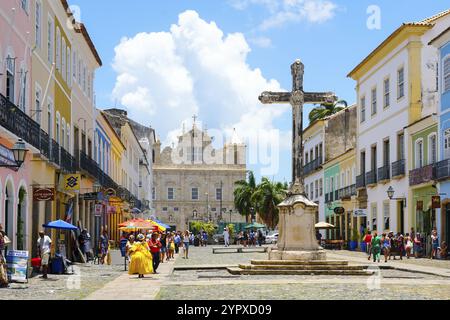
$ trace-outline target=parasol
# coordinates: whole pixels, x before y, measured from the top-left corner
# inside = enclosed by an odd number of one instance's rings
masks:
[[[315,223],[315,228],[318,229],[332,229],[336,228],[335,226],[326,222],[320,222],[316,224]]]

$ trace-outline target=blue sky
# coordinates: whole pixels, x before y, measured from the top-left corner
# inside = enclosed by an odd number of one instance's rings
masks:
[[[334,91],[340,97],[352,104],[355,100],[355,83],[345,75],[403,22],[417,21],[449,8],[447,1],[395,0],[369,1],[319,0],[289,0],[298,4],[300,8],[308,2],[325,4],[324,10],[303,15],[292,16],[290,7],[283,6],[284,0],[228,0],[220,1],[198,0],[130,0],[126,1],[112,0],[74,0],[69,3],[79,7],[81,21],[86,25],[103,61],[103,66],[96,74],[96,86],[97,106],[101,108],[126,105],[130,115],[143,124],[152,125],[164,142],[180,125],[180,120],[187,119],[196,110],[200,119],[211,128],[219,128],[226,131],[234,127],[244,129],[252,126],[248,122],[257,105],[245,109],[238,104],[247,102],[245,94],[250,91],[257,99],[257,85],[247,89],[244,82],[238,89],[230,78],[236,69],[236,78],[240,78],[239,72],[243,72],[243,79],[254,79],[262,87],[272,79],[271,88],[279,87],[290,90],[291,85],[290,64],[299,57],[305,65],[305,90]],[[224,40],[228,34],[240,33],[243,38],[233,39],[243,49],[234,53],[227,45],[215,47],[229,49],[224,54],[225,58],[215,57],[219,63],[216,68],[222,68],[231,74],[226,77],[219,76],[205,66],[198,68],[205,56],[194,55],[188,39],[215,39],[217,29],[222,31]],[[163,106],[165,94],[155,95],[155,90],[165,90],[166,86],[159,84],[158,73],[179,57],[183,59],[181,66],[186,71],[177,75],[178,66],[174,64],[173,70],[183,90],[169,88],[168,97],[180,94],[178,101],[175,97],[170,107]],[[255,115],[256,129],[280,129],[282,139],[286,140],[291,123],[289,110],[284,107],[270,106],[275,109],[279,108],[270,121],[268,113]],[[159,69],[146,78],[144,74],[135,76],[142,91],[130,92],[133,81],[117,82],[118,75],[132,75],[140,72],[126,62],[130,50],[147,51],[144,57],[140,52],[132,55],[133,63],[138,63],[139,59],[152,60],[153,53]],[[279,153],[279,169],[268,175],[279,180],[290,180],[290,151],[283,140]],[[367,9],[370,5],[377,5],[381,11],[381,30],[369,30],[365,24],[368,18]],[[176,39],[176,58],[164,60],[166,53],[157,50],[163,43],[170,47],[167,34]],[[114,50],[124,37],[137,40],[123,45],[118,55]],[[245,51],[245,55],[240,65],[229,63],[233,57]],[[186,15],[184,23],[178,16],[187,10],[196,11],[198,18],[194,14]],[[236,105],[233,110],[215,103],[217,100]],[[260,164],[254,163],[248,167],[255,170],[257,176],[261,176]],[[208,43],[194,46],[202,52],[208,52]],[[149,97],[154,106],[136,100],[140,97]],[[176,37],[171,25],[177,25],[182,37]],[[327,9],[332,15],[315,18],[314,14],[321,14]],[[136,34],[146,32],[148,38],[136,39]],[[192,81],[193,85],[184,87],[184,78]],[[230,94],[239,96],[239,100],[227,100]],[[257,68],[261,70],[261,76],[251,73]],[[199,32],[191,38],[189,32]],[[308,106],[305,111],[306,116],[312,106]],[[187,100],[185,108],[179,103]],[[206,26],[213,21],[216,27]],[[151,108],[153,112],[146,112],[145,108]],[[242,42],[244,38],[247,48]]]

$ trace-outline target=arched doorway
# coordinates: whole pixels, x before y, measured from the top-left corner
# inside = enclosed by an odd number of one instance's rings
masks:
[[[27,224],[26,226],[27,216],[26,195],[27,195],[25,187],[20,187],[18,194],[17,211],[17,224],[16,228],[17,232],[16,231],[17,241],[17,250],[26,250],[26,237],[27,231],[26,233]]]
[[[4,205],[5,223],[4,230],[8,236],[11,240],[13,245],[11,249],[16,248],[16,245],[14,229],[14,190],[12,185],[11,182],[7,182],[5,189]]]

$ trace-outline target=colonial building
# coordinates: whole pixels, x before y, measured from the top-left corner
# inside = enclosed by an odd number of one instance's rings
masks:
[[[438,153],[439,162],[437,163],[436,172],[437,178],[439,182],[438,187],[439,193],[441,197],[441,208],[436,210],[436,225],[439,237],[443,241],[450,242],[450,28],[448,28],[432,40],[429,44],[434,46],[439,49],[438,54],[438,65],[439,75],[438,84],[439,90],[438,123],[438,140],[439,144]]]
[[[246,146],[235,137],[221,149],[214,149],[211,138],[205,130],[198,129],[194,121],[192,129],[179,137],[178,146],[168,147],[161,151],[161,142],[158,140],[155,146],[154,180],[153,185],[153,202],[157,218],[179,230],[187,230],[190,222],[198,220],[220,222],[245,222],[245,218],[240,215],[234,207],[234,199],[235,181],[246,180]]]
[[[358,140],[356,154],[358,175],[356,183],[359,194],[359,208],[366,209],[368,227],[379,232],[390,231],[408,232],[412,226],[418,231],[429,234],[433,225],[433,211],[431,207],[431,197],[436,194],[434,168],[436,159],[437,87],[437,49],[427,45],[430,41],[450,25],[450,9],[437,15],[419,22],[405,23],[394,32],[356,67],[348,75],[357,81],[358,119]],[[387,193],[389,187],[393,188],[395,193],[391,201]]]

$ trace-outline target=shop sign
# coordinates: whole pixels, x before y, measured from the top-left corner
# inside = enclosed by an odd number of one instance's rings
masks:
[[[440,196],[432,196],[432,209],[440,209],[441,205],[441,200]]]
[[[341,207],[337,207],[334,209],[334,213],[337,214],[344,214],[345,212],[345,208]]]
[[[367,217],[367,210],[365,209],[356,209],[353,214],[356,217]]]
[[[55,188],[44,188],[37,187],[33,188],[33,201],[37,201],[35,202],[42,201],[54,201],[55,195]]]
[[[86,193],[82,195],[82,199],[87,201],[96,200],[97,200],[98,194],[94,192],[95,193]]]
[[[116,196],[116,191],[112,188],[107,189],[105,190],[105,194],[110,197],[115,196]]]
[[[80,174],[69,174],[64,176],[64,190],[69,191],[75,191],[80,190],[81,176]]]
[[[416,209],[419,211],[423,211],[423,201],[417,201],[416,204]]]
[[[28,251],[21,251],[9,250],[6,255],[7,273],[9,281],[23,282],[27,282],[28,261],[29,253]]]
[[[94,215],[97,216],[102,216],[102,212],[103,206],[104,205],[98,204],[95,205],[95,210]]]

